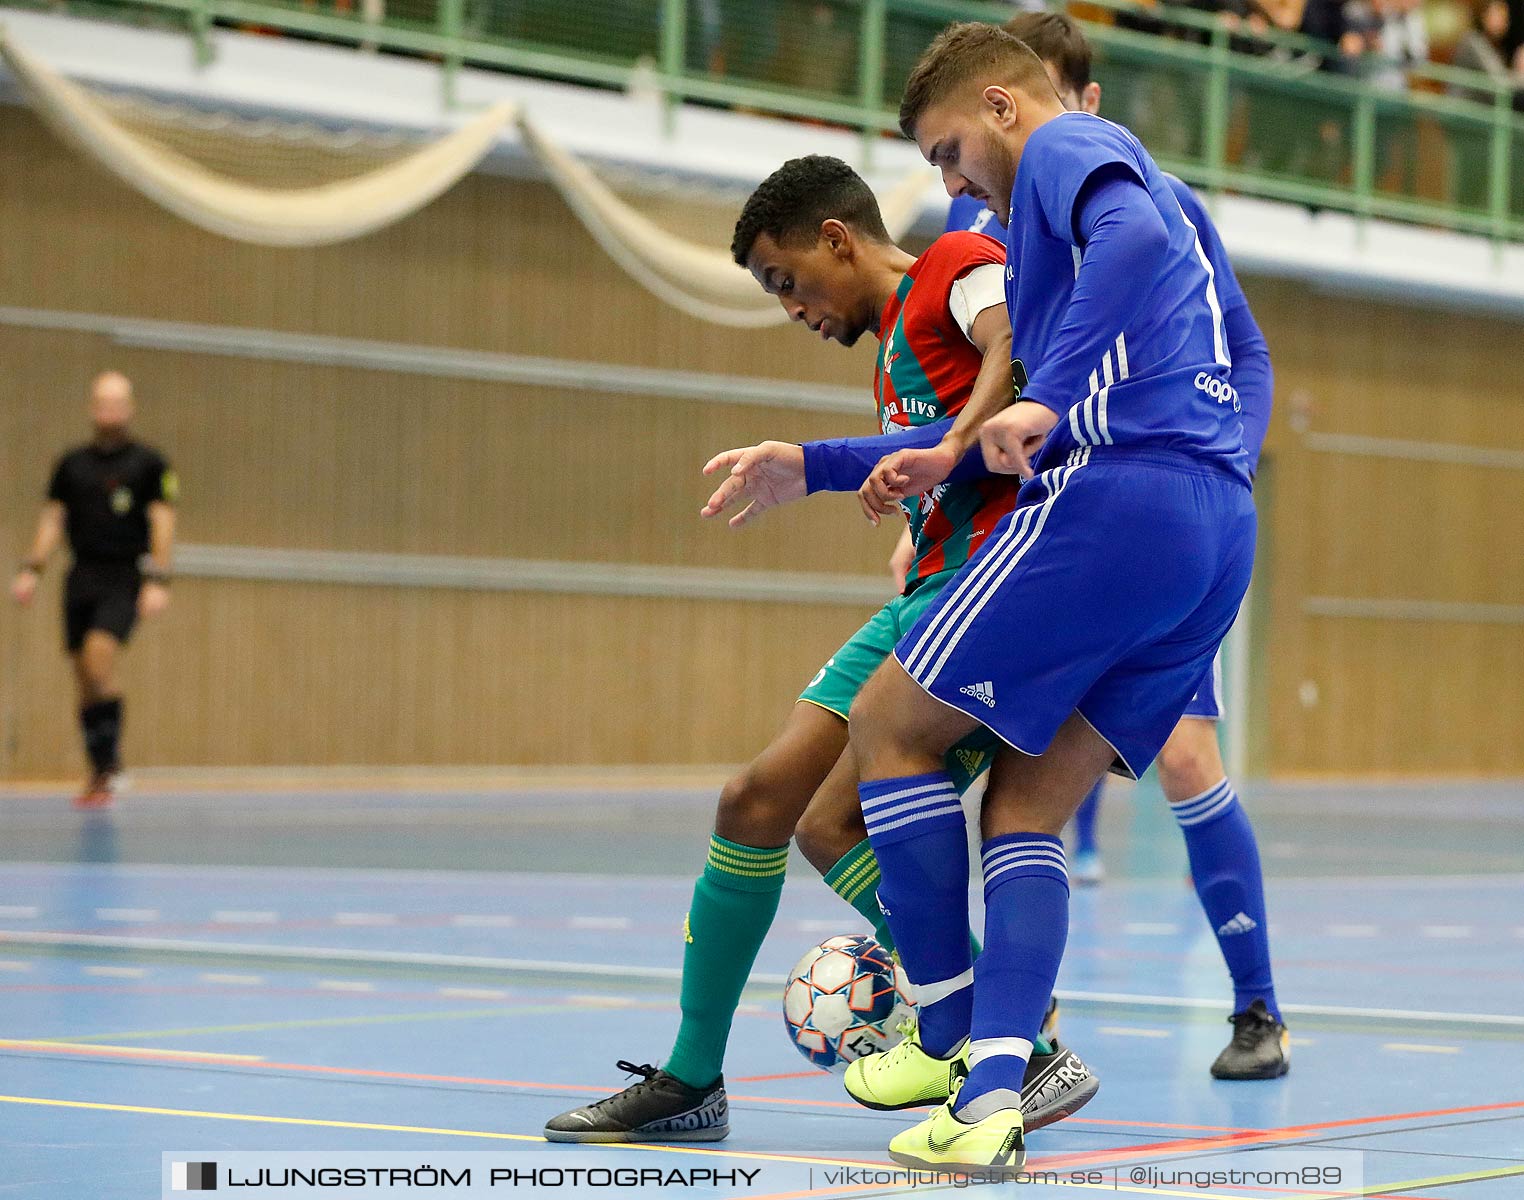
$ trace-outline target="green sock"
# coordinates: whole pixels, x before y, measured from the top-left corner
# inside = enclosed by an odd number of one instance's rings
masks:
[[[868,840],[864,839],[838,861],[824,876],[824,882],[862,915],[873,927],[876,940],[892,953],[895,948],[893,937],[877,900],[876,891],[881,879],[878,865]],[[973,957],[977,958],[983,947],[970,930],[969,939]]]
[[[824,882],[844,900],[860,913],[872,926],[876,940],[891,953],[896,949],[893,937],[877,900],[876,891],[881,879],[879,868],[869,842],[865,837],[824,874]]]
[[[728,1033],[747,978],[780,902],[789,847],[751,848],[712,835],[707,865],[696,883],[684,930],[685,944],[681,997],[681,1021],[674,1047],[664,1069],[691,1087],[704,1087],[721,1074]]]
[[[873,927],[876,940],[892,953],[894,949],[893,938],[877,901],[876,893],[881,877],[877,862],[868,840],[864,839],[843,856],[824,876],[825,883],[860,913]],[[1037,1053],[1052,1054],[1052,1046],[1040,1034],[1033,1044]],[[973,958],[977,959],[983,948],[970,929],[969,940]]]

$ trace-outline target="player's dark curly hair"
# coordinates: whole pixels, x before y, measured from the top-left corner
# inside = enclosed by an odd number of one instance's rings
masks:
[[[747,200],[737,221],[731,247],[735,263],[745,266],[758,236],[765,233],[780,244],[813,243],[823,221],[834,218],[876,242],[890,242],[875,195],[865,181],[847,163],[830,156],[812,155],[789,160],[762,182]]]
[[[1074,93],[1082,93],[1092,80],[1092,49],[1082,28],[1076,20],[1067,13],[1050,11],[1022,12],[1003,24],[1003,29],[1024,43],[1042,60],[1055,66],[1061,79]]]

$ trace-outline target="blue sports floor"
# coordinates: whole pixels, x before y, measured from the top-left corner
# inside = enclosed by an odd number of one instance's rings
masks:
[[[681,919],[707,837],[711,790],[592,787],[432,794],[368,790],[276,793],[140,791],[103,814],[80,815],[59,794],[0,794],[0,1198],[112,1200],[158,1196],[162,1149],[550,1150],[537,1136],[546,1117],[623,1084],[615,1059],[661,1062],[675,1028]],[[1076,894],[1061,989],[1063,1035],[1103,1079],[1101,1094],[1079,1115],[1029,1138],[1029,1167],[1208,1164],[1232,1149],[1313,1147],[1364,1152],[1365,1196],[1477,1200],[1524,1197],[1524,785],[1246,788],[1265,853],[1278,988],[1293,1034],[1293,1072],[1279,1082],[1214,1083],[1206,1068],[1228,1036],[1226,972],[1185,877],[1178,835],[1148,789],[1113,788],[1101,824],[1109,881]],[[811,943],[861,924],[798,860],[731,1040],[732,1137],[720,1146],[647,1149],[658,1160],[876,1162],[906,1116],[863,1111],[788,1046],[778,1005],[782,974]],[[1240,1196],[1236,1190],[1129,1188],[1125,1171],[1114,1194]],[[1020,1195],[1079,1196],[1113,1187],[1031,1186]],[[814,1194],[888,1195],[890,1188],[820,1186]]]

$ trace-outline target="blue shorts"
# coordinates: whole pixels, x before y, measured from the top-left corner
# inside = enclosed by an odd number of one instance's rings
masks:
[[[1205,678],[1186,708],[1182,716],[1218,721],[1222,716],[1221,650],[1219,649]]]
[[[935,698],[971,716],[1018,750],[1035,756],[1045,751],[1061,724],[1076,710],[1117,752],[1113,770],[1136,778],[1147,769],[1198,691],[1211,683],[1212,661],[1237,612],[1250,580],[1257,521],[1251,493],[1242,482],[1170,451],[1093,447],[1074,451],[1063,466],[1044,472],[1022,486],[1017,506],[894,649],[906,672]]]

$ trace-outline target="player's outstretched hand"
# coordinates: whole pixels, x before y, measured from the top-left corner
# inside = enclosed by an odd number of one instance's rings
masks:
[[[859,501],[870,523],[877,525],[880,517],[893,512],[901,500],[930,490],[943,483],[957,464],[958,457],[954,450],[943,445],[929,448],[897,451],[880,460],[859,490]]]
[[[170,589],[162,583],[149,580],[144,582],[140,590],[137,603],[139,615],[145,619],[150,619],[160,614],[168,607],[170,600]]]
[[[990,471],[1001,474],[1016,474],[1025,480],[1033,476],[1030,460],[1040,447],[1051,429],[1057,424],[1058,416],[1054,411],[1035,401],[1018,401],[1011,406],[992,417],[981,427],[980,438],[985,464]]]
[[[727,522],[731,528],[740,528],[769,509],[805,497],[807,490],[803,448],[797,444],[769,441],[755,446],[726,451],[712,458],[702,471],[706,476],[728,470],[728,475],[700,512],[704,518],[713,518],[745,500],[746,505]]]

